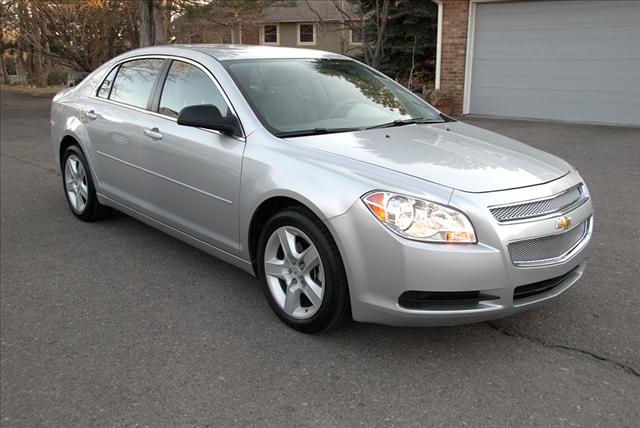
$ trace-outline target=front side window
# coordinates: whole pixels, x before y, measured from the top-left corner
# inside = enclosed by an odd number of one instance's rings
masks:
[[[417,119],[428,121],[442,121],[437,111],[391,79],[378,74],[357,62],[350,60],[324,59],[277,59],[231,60],[223,63],[264,126],[275,135],[282,136],[311,132],[337,132],[360,129],[391,123],[397,120]]]
[[[164,84],[160,100],[158,113],[177,118],[180,112],[184,107],[196,105],[208,104],[213,105],[218,108],[222,116],[227,116],[231,114],[228,105],[219,90],[209,76],[202,70],[194,65],[179,61],[173,61]]]
[[[127,62],[122,64],[119,69],[112,86],[109,99],[136,107],[145,109],[147,105],[153,86],[164,60],[160,59],[142,59]]]
[[[269,24],[271,25],[264,25],[263,28],[263,43],[266,44],[278,44],[278,26],[274,24]]]
[[[298,24],[298,44],[305,45],[311,45],[315,44],[315,28],[314,24]]]

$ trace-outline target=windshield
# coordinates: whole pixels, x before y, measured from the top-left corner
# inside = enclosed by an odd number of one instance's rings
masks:
[[[437,111],[395,82],[372,71],[355,61],[339,59],[257,59],[226,61],[225,66],[264,126],[277,136],[298,135],[356,130],[412,119],[420,119],[426,121],[442,121]]]

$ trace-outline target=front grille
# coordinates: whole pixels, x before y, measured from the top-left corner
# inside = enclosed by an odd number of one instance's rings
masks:
[[[586,221],[564,233],[531,239],[512,242],[508,244],[508,248],[512,262],[516,265],[526,265],[550,263],[561,259],[580,243],[587,233],[589,225],[589,220]]]
[[[514,301],[526,298],[550,291],[563,283],[568,277],[572,275],[577,268],[577,267],[571,271],[561,276],[521,286],[515,288],[514,293]]]
[[[450,292],[414,291],[413,290],[402,293],[398,300],[398,304],[402,307],[407,309],[422,310],[448,310],[475,309],[481,301],[498,299],[498,296],[489,295],[476,291]]]
[[[582,198],[582,193],[579,185],[547,199],[540,200],[493,208],[489,209],[498,222],[514,221],[551,214],[562,210],[570,206],[578,201]]]

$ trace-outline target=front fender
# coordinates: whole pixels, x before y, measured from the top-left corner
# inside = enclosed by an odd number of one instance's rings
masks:
[[[287,197],[298,201],[316,214],[323,221],[339,216],[351,208],[364,194],[376,189],[380,189],[423,197],[436,203],[447,204],[452,193],[452,189],[383,168],[311,148],[289,141],[278,139],[263,129],[251,135],[247,140],[243,162],[239,206],[240,247],[243,254],[248,257],[249,251],[249,228],[253,215],[262,203],[273,197]]]

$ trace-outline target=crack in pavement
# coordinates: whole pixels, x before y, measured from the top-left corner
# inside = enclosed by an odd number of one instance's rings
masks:
[[[54,174],[56,175],[60,175],[58,171],[55,169],[46,167],[30,161],[17,157],[3,153],[1,153],[0,156],[20,162],[37,168]]]
[[[538,337],[525,334],[524,333],[506,328],[499,325],[495,322],[490,322],[486,323],[493,329],[509,337],[519,337],[539,344],[545,347],[558,349],[576,352],[590,357],[596,360],[610,363],[627,372],[635,376],[640,378],[640,371],[637,370],[630,366],[615,360],[599,355],[595,353],[578,348],[564,345],[550,343]]]

